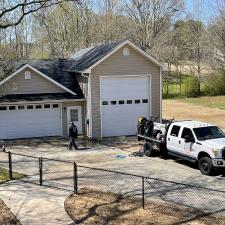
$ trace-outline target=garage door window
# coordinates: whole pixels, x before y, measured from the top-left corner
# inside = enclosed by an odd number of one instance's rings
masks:
[[[4,111],[8,109],[7,108],[6,106],[0,106],[0,111]]]
[[[124,100],[119,100],[119,104],[124,104]]]
[[[108,105],[108,101],[104,101],[103,100],[102,105]]]
[[[148,99],[142,99],[142,103],[148,103]]]
[[[46,104],[45,103],[44,108],[50,108],[50,104]]]
[[[60,106],[57,104],[53,104],[52,107],[54,108],[58,108]]]
[[[135,104],[140,104],[140,100],[135,100]]]
[[[111,101],[111,105],[116,105],[118,103],[115,101]]]
[[[28,104],[27,109],[31,110],[29,109],[33,109],[33,105],[29,105]]]
[[[26,108],[22,105],[20,105],[19,107],[18,105],[18,110],[24,110]]]
[[[17,108],[14,106],[9,106],[9,110],[15,110]]]
[[[42,105],[36,105],[35,108],[38,109],[42,109]]]

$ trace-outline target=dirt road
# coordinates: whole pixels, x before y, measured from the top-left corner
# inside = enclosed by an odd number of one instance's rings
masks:
[[[177,120],[188,119],[204,121],[213,123],[219,126],[225,131],[225,110],[215,108],[211,108],[202,106],[198,106],[186,103],[181,102],[178,100],[163,100],[163,118],[173,118],[173,117]]]

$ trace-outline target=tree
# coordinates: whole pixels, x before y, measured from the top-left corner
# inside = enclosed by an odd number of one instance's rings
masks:
[[[183,0],[131,0],[126,4],[127,11],[132,21],[136,31],[136,38],[139,44],[143,50],[151,50],[151,53],[157,56],[158,49],[164,45],[167,41],[165,35],[171,27],[172,21],[178,13],[182,10],[183,4]]]
[[[216,70],[218,70],[224,74],[225,74],[225,0],[222,0],[217,6],[218,8],[216,13],[212,20],[211,24],[209,26],[209,31],[211,39],[210,39],[213,46],[212,52],[211,63],[212,67]]]
[[[78,2],[78,0],[2,0],[0,3],[0,29],[5,29],[9,27],[15,26],[21,23],[25,16],[26,16],[32,13],[39,11],[40,9],[47,8],[54,5],[60,4],[67,1]]]

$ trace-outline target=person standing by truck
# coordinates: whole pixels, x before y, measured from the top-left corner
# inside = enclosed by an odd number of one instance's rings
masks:
[[[70,141],[69,146],[69,150],[73,150],[72,149],[74,146],[75,150],[78,150],[78,148],[75,141],[76,140],[78,135],[78,131],[77,127],[73,121],[72,120],[71,125],[69,128],[69,139]]]

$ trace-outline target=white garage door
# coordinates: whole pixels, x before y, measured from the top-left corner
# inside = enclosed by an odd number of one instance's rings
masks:
[[[102,136],[105,137],[113,136],[130,135],[134,135],[136,132],[137,121],[139,116],[144,116],[149,118],[150,104],[150,76],[118,76],[114,77],[101,77],[101,96],[102,124]]]
[[[61,118],[61,112],[59,104],[32,104],[28,105],[24,105],[14,106],[15,105],[7,106],[0,106],[0,139],[8,139],[21,138],[36,137],[51,136],[55,136],[62,135]]]

